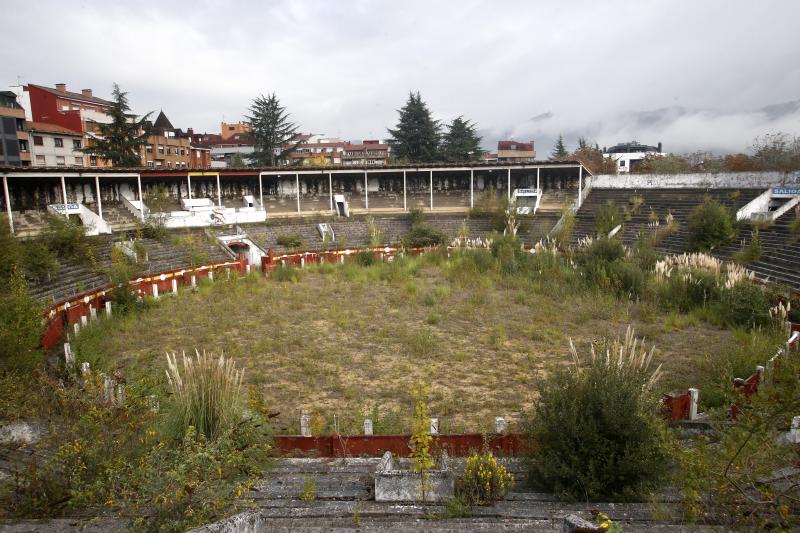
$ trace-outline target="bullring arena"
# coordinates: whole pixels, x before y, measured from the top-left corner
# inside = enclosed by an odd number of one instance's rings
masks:
[[[163,378],[163,353],[202,350],[231,356],[245,368],[245,384],[264,395],[279,451],[291,456],[252,496],[260,508],[208,528],[287,527],[326,518],[344,521],[357,511],[370,527],[404,527],[424,513],[410,505],[395,517],[388,505],[377,501],[371,482],[380,452],[408,455],[407,414],[413,410],[412,386],[421,380],[433,385],[428,407],[439,445],[457,457],[486,441],[500,454],[514,455],[523,448],[520,423],[552,369],[566,364],[571,341],[581,353],[608,337],[624,336],[628,325],[658,348],[654,359],[667,372],[659,388],[666,418],[689,429],[701,426],[704,407],[712,407],[714,392],[696,388],[714,372],[713,361],[740,348],[739,331],[645,303],[645,299],[571,290],[568,283],[504,276],[462,263],[458,253],[474,242],[481,248],[498,233],[488,206],[511,199],[525,220],[518,233],[525,254],[563,253],[596,238],[596,218],[612,202],[624,218],[612,233],[632,250],[643,236],[654,236],[656,252],[672,257],[687,252],[689,213],[710,198],[723,205],[740,221],[761,221],[741,228],[734,242],[710,250],[711,260],[729,264],[757,238],[762,249],[757,259],[738,262],[753,282],[778,287],[788,296],[800,292],[800,247],[790,228],[800,201],[800,173],[767,172],[710,174],[593,176],[577,161],[545,161],[524,164],[340,169],[222,169],[218,172],[150,169],[2,169],[4,221],[18,239],[31,239],[46,230],[48,214],[80,221],[89,236],[90,261],[60,258],[51,274],[29,280],[32,294],[46,308],[43,344],[54,357],[76,360],[88,370],[126,376],[109,387],[116,391],[128,381]],[[550,527],[582,506],[552,501],[547,495],[521,491],[468,519],[471,527],[491,528],[500,521],[517,528]],[[135,316],[116,313],[110,273],[121,255],[137,267],[129,286],[146,307]],[[656,531],[676,523],[675,515],[658,516],[642,503],[618,504],[621,521]],[[414,229],[411,211],[447,238],[439,249],[405,246],[402,239]],[[750,392],[769,379],[770,357],[736,376]],[[317,498],[327,505],[292,498],[311,474],[316,475]],[[785,354],[797,349],[798,334],[787,333],[778,343]],[[150,237],[141,226],[156,220],[165,233]],[[566,242],[550,244],[568,223],[573,231]],[[331,457],[321,465],[301,457]]]

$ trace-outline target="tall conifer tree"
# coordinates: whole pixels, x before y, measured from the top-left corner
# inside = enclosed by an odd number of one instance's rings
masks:
[[[552,151],[550,159],[558,160],[559,159],[565,159],[568,155],[568,151],[567,151],[564,143],[563,136],[560,134]]]
[[[388,141],[392,148],[394,158],[414,162],[432,162],[438,160],[440,156],[439,152],[440,134],[441,126],[438,120],[434,120],[428,107],[422,100],[419,92],[415,93],[411,92],[405,106],[399,110],[399,121],[395,129],[387,129],[392,138]]]
[[[267,96],[262,95],[254,99],[249,109],[250,113],[246,118],[251,128],[251,134],[254,140],[255,148],[252,158],[257,165],[270,166],[276,166],[292,152],[296,149],[296,143],[292,142],[297,133],[297,127],[295,123],[289,121],[289,115],[285,107],[281,106],[275,92]]]
[[[135,115],[131,113],[126,92],[121,91],[120,87],[115,83],[113,87],[112,97],[114,103],[108,113],[112,120],[109,124],[98,123],[98,136],[91,141],[91,145],[82,149],[83,152],[108,161],[114,166],[121,167],[132,167],[141,166],[140,147],[145,144],[150,132],[150,125],[148,121],[152,111],[137,120]]]
[[[475,124],[468,120],[464,120],[463,116],[459,116],[447,125],[447,131],[444,135],[442,141],[442,155],[444,160],[452,162],[478,160],[482,152],[480,148],[481,137],[477,135]]]

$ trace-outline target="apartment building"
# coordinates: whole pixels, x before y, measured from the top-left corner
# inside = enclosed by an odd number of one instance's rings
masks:
[[[26,130],[25,111],[18,103],[16,94],[11,91],[0,91],[0,164],[11,166],[30,166],[29,142]]]
[[[29,93],[32,122],[39,124],[48,124],[58,126],[70,132],[80,132],[82,136],[82,146],[90,146],[99,133],[99,125],[110,123],[112,119],[108,113],[114,102],[94,96],[92,89],[84,89],[79,93],[67,90],[66,84],[56,84],[55,88],[32,84],[25,85],[24,90]],[[96,157],[87,158],[87,166],[94,167],[104,167],[111,166],[110,162]]]
[[[530,162],[535,161],[536,154],[533,140],[528,143],[523,143],[509,140],[498,141],[498,145],[497,158],[499,163],[526,162]]]
[[[61,125],[38,122],[26,122],[29,138],[30,153],[32,165],[39,167],[84,167],[88,163],[92,166],[98,166],[96,156],[88,156],[81,152],[84,136],[82,132],[69,130]]]
[[[151,132],[145,145],[141,147],[140,152],[143,166],[154,168],[201,168],[192,166],[192,159],[193,155],[190,138],[179,129],[175,128],[162,110],[153,123],[149,125]]]
[[[377,140],[363,140],[365,141],[355,143],[349,142],[345,144],[341,162],[345,166],[381,166],[389,163],[390,149],[389,145]]]

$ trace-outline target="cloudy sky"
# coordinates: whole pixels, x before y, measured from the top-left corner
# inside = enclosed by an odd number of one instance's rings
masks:
[[[635,139],[652,145],[662,140],[666,150],[678,153],[703,149],[724,152],[747,150],[755,136],[779,130],[800,136],[800,2],[793,0],[481,1],[394,0],[137,1],[133,2],[36,0],[31,2],[1,0],[5,46],[0,49],[0,84],[34,83],[52,86],[63,81],[71,91],[91,87],[101,97],[109,96],[113,81],[129,92],[135,112],[164,109],[176,127],[219,133],[219,121],[240,121],[254,95],[275,91],[303,132],[323,133],[348,139],[385,138],[410,90],[419,91],[437,118],[446,122],[461,114],[478,124],[487,149],[500,139],[535,140],[540,157],[547,155],[557,134],[563,133],[570,149],[581,134],[604,146]]]

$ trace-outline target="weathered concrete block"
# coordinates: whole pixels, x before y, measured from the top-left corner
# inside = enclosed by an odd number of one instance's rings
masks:
[[[563,533],[567,533],[582,532],[580,533],[597,532],[599,533],[605,530],[594,523],[574,514],[570,514],[564,517],[563,528]]]
[[[386,451],[375,474],[375,500],[381,502],[444,502],[454,497],[455,485],[455,477],[452,471],[448,468],[446,459],[444,459],[440,469],[428,472],[426,481],[421,474],[408,470],[401,470],[396,467],[391,452]]]

